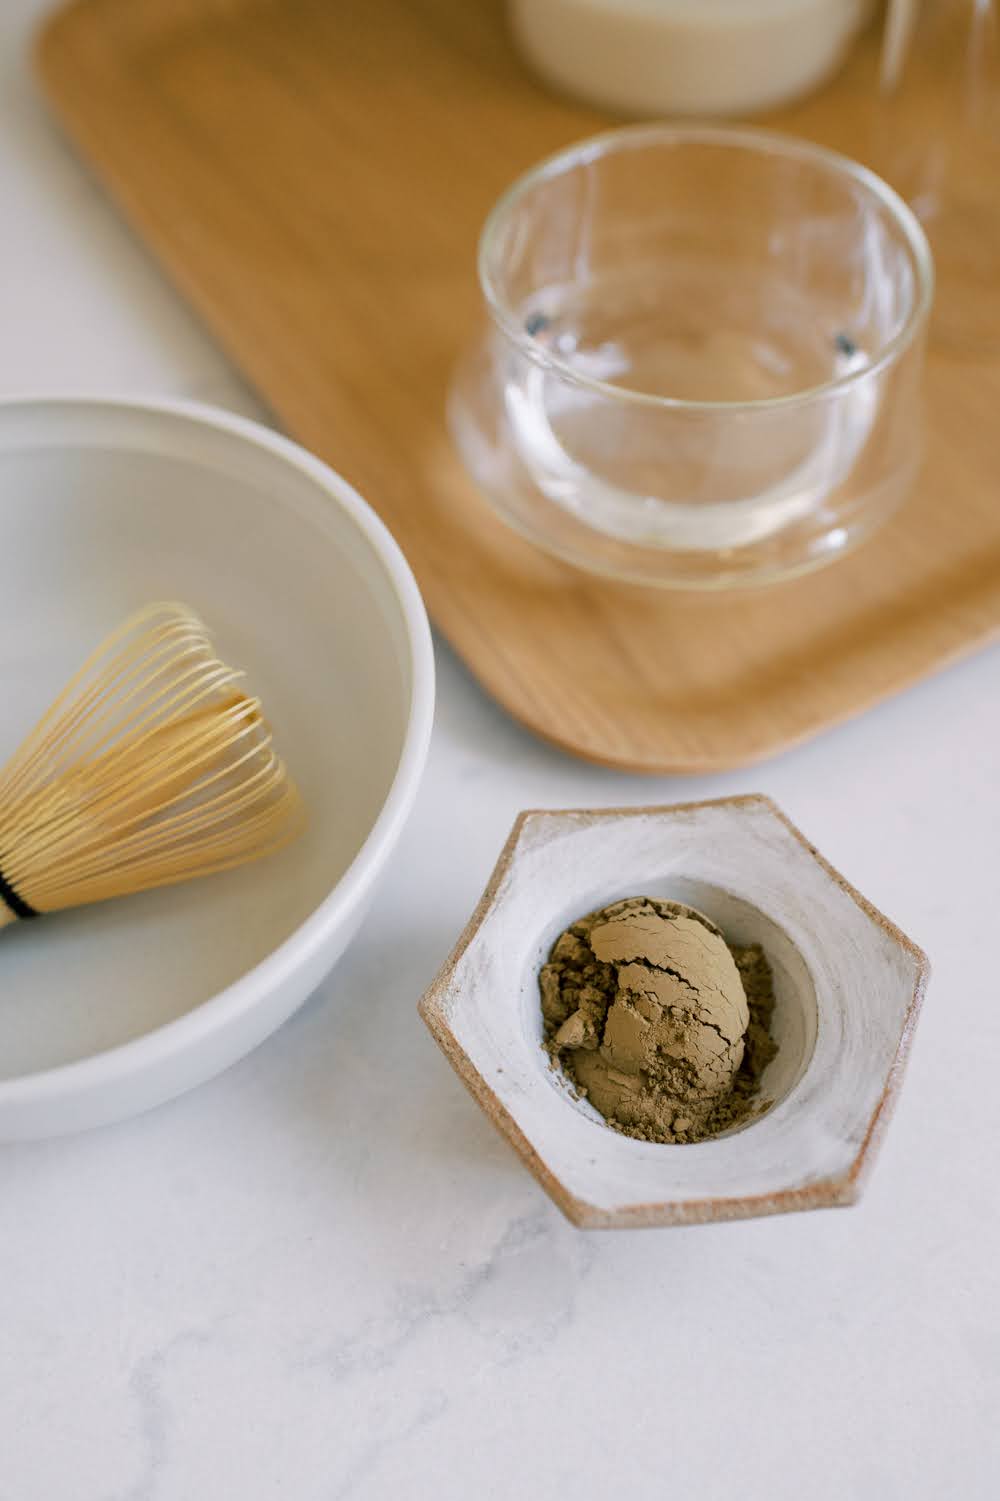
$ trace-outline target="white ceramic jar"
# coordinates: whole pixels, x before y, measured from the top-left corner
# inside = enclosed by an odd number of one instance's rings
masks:
[[[515,37],[528,62],[552,85],[601,106],[634,115],[726,115],[751,113],[789,102],[822,83],[841,63],[851,42],[871,8],[871,0],[510,0],[510,18]]]

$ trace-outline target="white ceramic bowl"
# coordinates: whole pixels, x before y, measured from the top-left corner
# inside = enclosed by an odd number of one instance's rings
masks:
[[[842,878],[767,797],[751,795],[669,807],[524,812],[519,818],[478,907],[453,953],[420,1004],[424,1019],[457,1072],[560,1208],[580,1226],[605,1228],[698,1223],[854,1203],[870,1170],[898,1092],[928,973],[926,955]],[[761,943],[772,968],[776,1001],[771,1030],[779,1051],[761,1076],[761,1096],[772,1108],[725,1135],[691,1145],[637,1141],[611,1130],[588,1103],[577,1098],[543,1051],[538,975],[556,937],[571,921],[616,899],[640,894],[681,901],[702,911],[736,944]]]
[[[411,808],[426,757],[433,711],[433,658],[426,616],[412,575],[389,533],[352,488],[319,460],[258,424],[196,404],[76,400],[0,402],[0,497],[4,542],[0,564],[0,760],[6,759],[77,663],[119,619],[146,601],[177,598],[193,605],[210,624],[223,656],[247,668],[275,726],[276,740],[301,786],[311,816],[307,834],[280,855],[229,874],[8,928],[0,936],[0,1140],[42,1136],[94,1126],[151,1107],[207,1079],[252,1049],[303,1002],[338,958],[358,926]]]

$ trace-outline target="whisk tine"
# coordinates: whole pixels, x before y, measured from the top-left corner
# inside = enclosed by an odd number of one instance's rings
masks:
[[[128,674],[110,668],[105,679],[85,689],[86,673],[78,674],[79,693],[74,702],[67,701],[51,732],[47,727],[51,720],[51,712],[38,724],[35,763],[55,764],[62,746],[72,742],[81,725],[86,732],[75,747],[77,756],[85,751],[94,755],[129,729],[147,722],[153,725],[173,713],[179,713],[188,700],[192,706],[244,675],[211,660],[196,662],[179,673],[180,658],[167,657],[161,665],[151,670],[151,657],[137,654],[139,659]],[[115,698],[114,691],[122,688],[120,677],[128,689]],[[98,664],[103,651],[91,658],[92,667]],[[169,679],[153,692],[162,677]]]
[[[270,853],[293,839],[304,822],[300,798],[273,746],[260,701],[237,688],[245,674],[218,659],[205,626],[187,606],[169,603],[148,606],[123,623],[86,659],[0,774],[0,927],[10,920],[218,872]]]
[[[156,673],[148,671],[150,662],[155,660],[140,638],[129,646],[125,644],[128,634],[138,628],[158,607],[141,612],[111,636],[88,658],[40,720],[34,733],[8,765],[9,788],[13,792],[24,779],[40,768],[50,777],[58,762],[62,748],[79,737],[75,752],[79,756],[87,749],[94,750],[94,739],[110,716],[99,712],[103,704],[131,680],[141,686],[144,668],[149,687],[146,691],[149,698]],[[159,643],[165,634],[161,629],[150,633],[150,642]],[[118,656],[109,655],[117,647]],[[101,664],[106,660],[107,664],[102,673]]]

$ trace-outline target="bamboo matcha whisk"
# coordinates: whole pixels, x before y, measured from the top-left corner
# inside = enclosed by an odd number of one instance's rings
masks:
[[[201,619],[182,604],[154,604],[137,613],[110,635],[84,664],[0,774],[0,928],[13,921],[229,869],[272,852],[294,837],[303,821],[299,796],[273,746],[259,701],[238,689],[243,674],[219,661]]]

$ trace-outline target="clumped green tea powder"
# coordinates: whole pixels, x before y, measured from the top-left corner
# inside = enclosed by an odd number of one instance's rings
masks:
[[[761,1074],[778,1050],[769,1030],[775,1002],[770,968],[759,944],[731,948],[713,923],[690,907],[649,897],[628,898],[581,918],[559,936],[539,976],[546,1051],[613,1129],[638,1139],[660,1142],[695,1142],[715,1135],[768,1108],[759,1096]]]

